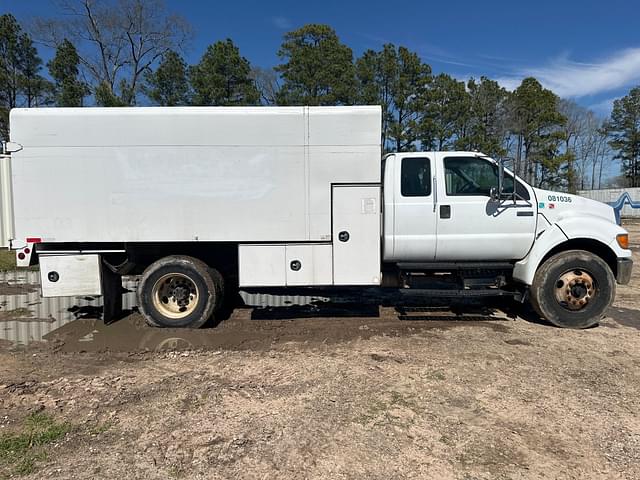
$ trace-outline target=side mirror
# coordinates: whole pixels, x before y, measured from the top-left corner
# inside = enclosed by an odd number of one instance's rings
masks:
[[[495,187],[491,187],[489,194],[492,201],[499,201],[501,196],[500,193],[499,189]]]

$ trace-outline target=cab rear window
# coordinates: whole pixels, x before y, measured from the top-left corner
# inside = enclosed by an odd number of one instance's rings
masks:
[[[416,158],[411,157],[402,159],[401,170],[401,196],[408,197],[427,196],[431,195],[431,175],[430,160],[427,158]]]

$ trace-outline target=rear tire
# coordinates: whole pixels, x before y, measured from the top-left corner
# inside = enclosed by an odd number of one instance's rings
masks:
[[[536,273],[530,290],[532,306],[539,315],[558,327],[580,329],[588,328],[597,324],[615,297],[616,285],[614,276],[608,265],[599,257],[589,252],[580,250],[571,250],[556,254],[545,261]]]
[[[149,325],[160,327],[189,328],[200,328],[222,305],[224,294],[224,280],[218,271],[209,267],[202,261],[192,257],[184,256],[167,256],[153,263],[143,273],[138,289],[138,303],[140,311]]]

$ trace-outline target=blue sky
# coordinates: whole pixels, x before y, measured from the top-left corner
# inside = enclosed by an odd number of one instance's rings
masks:
[[[386,42],[404,45],[420,54],[424,61],[432,65],[435,72],[447,72],[459,78],[486,76],[500,80],[506,87],[514,87],[523,76],[534,75],[555,92],[603,114],[608,114],[612,101],[640,82],[640,0],[596,0],[478,1],[386,1],[372,0],[357,2],[327,0],[323,1],[235,1],[231,2],[168,0],[169,9],[182,14],[194,27],[195,37],[186,55],[189,62],[196,62],[208,44],[220,39],[232,38],[252,64],[267,67],[278,63],[277,52],[284,32],[307,23],[326,23],[335,28],[339,36],[358,55],[368,48],[378,49]],[[0,12],[12,12],[20,21],[27,22],[35,15],[56,15],[55,3],[51,0],[0,0]]]

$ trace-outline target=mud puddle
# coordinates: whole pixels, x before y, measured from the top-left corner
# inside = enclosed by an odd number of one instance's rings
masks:
[[[242,293],[243,302],[259,304],[238,306],[217,324],[199,330],[154,328],[147,326],[141,316],[137,313],[134,282],[124,282],[129,291],[123,295],[123,305],[128,315],[120,320],[107,325],[101,320],[102,310],[101,297],[40,298],[39,288],[14,295],[0,295],[0,339],[20,348],[38,346],[66,352],[99,351],[131,352],[196,349],[218,350],[264,350],[286,342],[309,343],[333,343],[376,336],[399,336],[425,330],[447,330],[464,326],[473,326],[497,332],[508,332],[508,324],[515,316],[500,309],[479,304],[465,304],[453,308],[434,305],[406,305],[384,306],[371,300],[359,303],[331,303],[327,298],[268,295],[253,296]]]
[[[324,344],[342,342],[357,338],[367,339],[376,336],[398,336],[427,331],[436,336],[455,328],[470,326],[498,333],[510,332],[512,321],[517,318],[549,327],[528,310],[511,303],[498,300],[478,302],[467,301],[445,306],[436,299],[432,303],[411,301],[404,304],[391,304],[373,296],[360,298],[360,302],[347,301],[331,302],[330,298],[242,293],[239,305],[217,324],[198,330],[153,328],[148,326],[137,312],[135,290],[137,286],[136,279],[126,279],[123,285],[128,291],[122,297],[127,316],[106,326],[101,319],[102,305],[100,297],[40,298],[38,285],[27,285],[11,294],[0,294],[0,342],[22,348],[35,344],[58,351],[71,352],[96,351],[133,352],[198,349],[215,350],[264,350],[291,342],[310,344]],[[608,326],[623,325],[640,329],[640,311],[614,307],[610,311],[610,319],[603,323]],[[8,285],[13,289],[20,285]]]
[[[146,325],[136,308],[135,280],[123,283],[128,292],[123,295],[123,304],[128,314],[120,320],[107,325],[101,320],[102,310],[101,297],[40,298],[39,288],[27,288],[16,294],[0,295],[0,342],[24,348],[34,344],[57,351],[70,352],[96,351],[133,352],[198,349],[215,350],[264,350],[291,342],[310,344],[326,344],[347,341],[357,338],[367,339],[376,336],[398,336],[427,331],[436,336],[455,328],[470,326],[498,333],[508,333],[511,327],[510,322],[517,318],[547,326],[526,309],[502,301],[466,302],[449,305],[422,302],[390,305],[372,297],[359,303],[331,302],[328,298],[275,295],[241,295],[245,302],[259,304],[238,306],[215,325],[198,330],[153,328]],[[610,310],[611,319],[604,325],[624,325],[640,329],[640,311],[615,307]]]
[[[455,315],[437,314],[430,318],[407,319],[403,310],[395,308],[352,305],[310,305],[293,307],[236,308],[229,318],[216,325],[196,330],[182,329],[165,329],[149,327],[140,315],[135,313],[109,325],[98,319],[76,319],[46,334],[41,338],[55,351],[70,352],[97,351],[132,352],[189,350],[193,349],[212,350],[265,350],[292,342],[311,345],[339,343],[357,338],[366,339],[376,336],[398,336],[432,330],[434,335],[455,328],[470,326],[501,333],[509,332],[508,319],[501,311],[484,316],[474,313]]]

